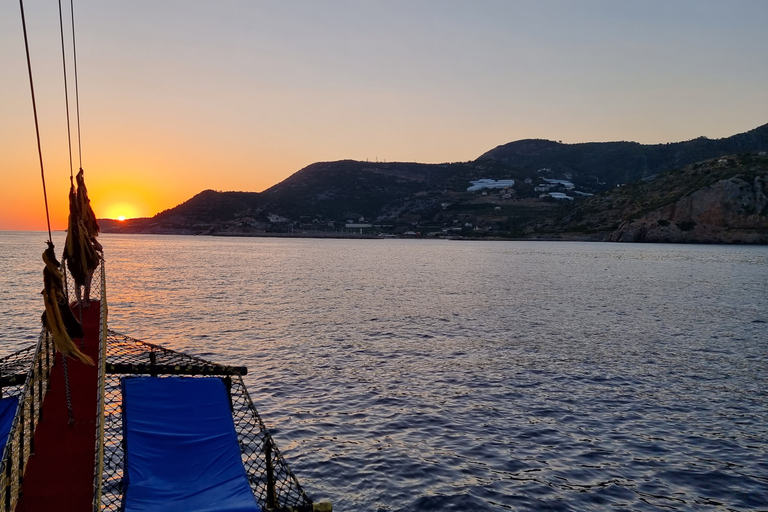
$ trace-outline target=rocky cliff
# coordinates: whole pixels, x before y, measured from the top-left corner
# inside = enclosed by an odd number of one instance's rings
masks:
[[[704,161],[619,187],[587,199],[551,218],[531,226],[530,233],[546,233],[580,235],[599,240],[635,242],[728,243],[768,243],[768,157],[762,154],[743,154]]]
[[[768,243],[768,173],[746,180],[739,176],[721,180],[710,186],[699,189],[666,206],[656,209],[636,220],[622,222],[618,229],[607,237],[611,241],[646,242],[696,242],[719,243]]]

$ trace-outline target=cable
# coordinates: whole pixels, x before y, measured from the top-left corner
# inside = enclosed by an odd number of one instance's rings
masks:
[[[79,167],[81,171],[83,166],[82,161],[81,130],[79,100],[78,74],[77,63],[76,39],[75,36],[75,22],[73,0],[70,0],[72,27],[73,62],[74,64],[74,74],[76,102],[77,135],[78,145]]]
[[[73,169],[71,136],[70,119],[70,112],[68,100],[68,86],[64,39],[64,32],[61,0],[59,0],[58,3],[59,11],[62,57],[62,61],[64,76],[64,83],[65,101],[67,124],[68,145],[70,169],[70,176],[71,182],[74,178]]]
[[[44,169],[41,146],[40,137],[39,125],[37,113],[33,79],[30,56],[25,18],[23,0],[19,0],[22,24],[25,46],[28,71],[30,84],[30,88],[32,100],[38,151],[41,173],[42,185],[44,197],[47,223],[49,237],[48,242],[52,243],[52,238],[46,188]]]

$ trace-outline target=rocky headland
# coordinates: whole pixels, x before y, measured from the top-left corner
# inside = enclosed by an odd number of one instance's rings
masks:
[[[462,238],[589,240],[639,242],[726,243],[768,243],[768,124],[754,130],[723,139],[700,139],[670,144],[644,145],[632,142],[569,144],[543,140],[521,140],[498,147],[469,162],[433,164],[343,161],[314,163],[263,192],[224,192],[206,190],[179,205],[153,217],[120,222],[102,219],[104,232],[262,236],[432,236]]]

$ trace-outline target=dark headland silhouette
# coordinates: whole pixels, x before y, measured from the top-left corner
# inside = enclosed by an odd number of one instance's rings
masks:
[[[149,218],[120,221],[100,220],[105,232],[271,236],[423,236],[731,243],[768,243],[768,123],[753,130],[722,139],[698,138],[683,142],[648,145],[631,142],[601,142],[569,144],[539,139],[521,140],[498,146],[473,161],[437,164],[366,162],[349,160],[316,163],[305,167],[280,183],[260,193],[203,191],[184,203]]]

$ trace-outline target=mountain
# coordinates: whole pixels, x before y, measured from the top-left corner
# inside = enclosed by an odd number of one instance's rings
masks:
[[[407,232],[436,233],[471,236],[502,236],[513,237],[554,234],[559,237],[570,229],[575,234],[593,234],[626,220],[624,210],[608,209],[616,218],[606,225],[585,226],[566,216],[598,202],[588,196],[608,193],[618,186],[640,181],[653,188],[659,175],[700,162],[729,155],[753,155],[768,150],[768,124],[748,132],[717,140],[700,138],[685,142],[651,145],[628,142],[568,144],[545,140],[522,140],[499,146],[468,162],[438,164],[365,162],[348,160],[316,163],[304,168],[280,183],[260,193],[204,191],[178,206],[165,211],[150,219],[134,219],[120,223],[107,221],[102,222],[105,231],[207,234],[248,234],[344,231],[347,224],[355,224],[355,229],[400,234]]]
[[[480,156],[478,160],[491,160],[501,162],[515,169],[526,169],[548,167],[561,174],[570,173],[576,182],[594,183],[599,182],[607,189],[619,184],[632,182],[655,174],[719,156],[768,150],[768,123],[753,130],[722,139],[711,139],[700,137],[689,141],[665,144],[645,145],[634,142],[616,142],[564,144],[547,140],[522,140],[499,146]]]
[[[424,197],[424,193],[442,190],[450,186],[451,179],[464,170],[460,165],[452,164],[436,165],[412,163],[375,163],[346,160],[337,162],[315,163],[301,170],[280,183],[264,191],[261,195],[263,208],[296,220],[305,216],[337,221],[356,220],[360,217],[379,220],[389,217],[393,210],[402,209],[401,204],[414,197]]]

